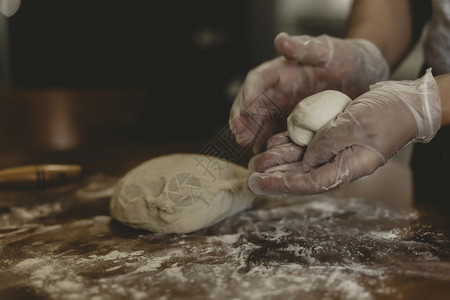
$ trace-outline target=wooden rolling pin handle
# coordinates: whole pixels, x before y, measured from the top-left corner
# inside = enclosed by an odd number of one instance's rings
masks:
[[[79,178],[81,174],[82,169],[80,165],[52,164],[47,164],[43,165],[32,165],[17,167],[1,170],[0,171],[0,188],[42,188],[59,185],[70,182]]]

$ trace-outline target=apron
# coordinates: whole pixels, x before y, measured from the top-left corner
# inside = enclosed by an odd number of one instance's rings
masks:
[[[415,203],[418,205],[425,205],[436,204],[450,208],[450,126],[445,126],[440,129],[433,140],[427,144],[415,144],[411,160],[411,167],[413,171],[414,191]],[[432,0],[433,11],[429,26],[428,35],[425,44],[425,61],[427,67],[432,67],[432,71],[434,76],[446,73],[450,73],[450,0]]]

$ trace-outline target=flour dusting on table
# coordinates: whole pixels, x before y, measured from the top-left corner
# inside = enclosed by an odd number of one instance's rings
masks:
[[[9,232],[8,243],[1,241],[1,251],[17,251],[14,257],[2,262],[3,271],[7,269],[12,275],[0,271],[0,278],[14,276],[21,279],[20,286],[32,290],[35,296],[50,299],[166,299],[174,298],[225,299],[236,297],[243,299],[373,299],[385,296],[402,296],[402,290],[392,288],[391,281],[407,283],[410,278],[422,278],[436,280],[450,284],[450,263],[444,259],[450,257],[449,243],[439,232],[415,225],[418,215],[415,210],[397,211],[359,199],[342,199],[319,196],[307,200],[285,199],[277,208],[272,201],[261,201],[255,208],[228,219],[210,228],[190,234],[178,235],[163,235],[129,229],[102,215],[55,224],[40,224],[28,215],[43,215],[47,213],[22,212],[28,221],[15,228],[27,230]],[[59,213],[55,205],[52,212]],[[3,287],[8,286],[8,281],[4,281]],[[9,214],[18,214],[16,209]]]

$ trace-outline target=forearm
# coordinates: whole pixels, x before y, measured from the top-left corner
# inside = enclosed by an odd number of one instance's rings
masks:
[[[411,11],[409,0],[356,0],[353,5],[352,11],[349,22],[349,26],[347,36],[349,38],[360,38],[369,40],[377,46],[392,70],[403,58],[413,44],[413,33]]]
[[[450,125],[450,73],[435,77],[438,87],[440,96],[442,111],[442,119],[441,126]]]

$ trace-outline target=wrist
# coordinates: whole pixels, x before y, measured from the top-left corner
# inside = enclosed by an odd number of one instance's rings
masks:
[[[441,126],[443,126],[450,125],[450,73],[449,73],[435,77],[437,84],[439,92],[441,103],[442,113],[442,117]]]

